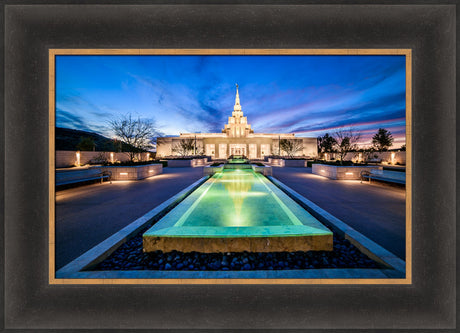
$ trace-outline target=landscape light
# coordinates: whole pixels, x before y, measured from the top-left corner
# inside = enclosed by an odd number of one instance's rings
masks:
[[[80,153],[78,150],[76,153],[76,165],[79,166],[80,166]]]
[[[111,162],[113,165],[114,161],[114,153],[112,152],[110,154]]]

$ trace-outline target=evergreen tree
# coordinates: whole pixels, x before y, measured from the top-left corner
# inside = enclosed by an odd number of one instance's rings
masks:
[[[318,149],[319,153],[331,153],[333,150],[334,146],[336,143],[336,139],[327,133],[323,136],[318,137]]]
[[[391,132],[383,128],[379,128],[379,129],[372,139],[372,143],[376,150],[380,152],[388,150],[389,147],[392,146],[394,140],[392,136]]]
[[[89,137],[81,137],[79,142],[76,147],[77,150],[84,151],[93,151],[95,148],[95,143],[93,139]]]

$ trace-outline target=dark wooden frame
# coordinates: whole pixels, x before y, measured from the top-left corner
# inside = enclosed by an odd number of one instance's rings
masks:
[[[322,328],[427,328],[446,329],[455,327],[456,278],[455,265],[455,141],[456,128],[455,89],[456,7],[452,5],[360,5],[181,5],[125,6],[71,5],[72,1],[62,1],[62,5],[20,5],[15,2],[4,7],[5,50],[4,69],[5,112],[1,124],[5,134],[1,147],[4,157],[1,172],[4,177],[4,241],[3,300],[4,328],[110,328],[114,329],[165,328]],[[143,285],[65,286],[48,284],[48,134],[48,52],[50,48],[409,48],[413,50],[413,187],[413,279],[411,285],[252,285],[181,285],[161,286]]]

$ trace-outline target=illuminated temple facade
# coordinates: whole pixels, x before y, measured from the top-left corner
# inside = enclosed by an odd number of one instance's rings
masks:
[[[173,150],[183,139],[192,139],[196,144],[196,152],[202,153],[215,159],[226,159],[231,155],[244,155],[251,159],[262,159],[268,155],[285,155],[285,153],[279,149],[279,141],[283,139],[294,140],[298,141],[303,148],[295,154],[296,156],[317,157],[317,138],[295,137],[295,134],[276,134],[254,133],[254,131],[243,114],[237,84],[235,103],[232,114],[221,133],[182,133],[177,137],[161,137],[157,139],[157,157],[180,155]]]

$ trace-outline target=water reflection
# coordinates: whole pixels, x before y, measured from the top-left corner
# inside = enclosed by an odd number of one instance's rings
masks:
[[[242,209],[244,201],[248,195],[253,186],[254,177],[247,177],[250,173],[243,172],[239,170],[237,170],[230,172],[225,172],[223,178],[221,181],[229,195],[232,200],[234,207],[234,214],[230,217],[233,225],[246,225],[245,220],[242,216]]]

